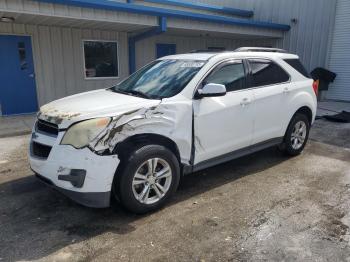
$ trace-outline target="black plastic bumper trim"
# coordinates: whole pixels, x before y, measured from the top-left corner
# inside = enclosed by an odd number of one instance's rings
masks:
[[[70,170],[70,175],[58,175],[58,180],[66,181],[70,182],[73,186],[77,188],[81,188],[83,187],[86,175],[86,170],[78,169],[74,169]]]
[[[74,201],[84,206],[95,208],[105,208],[110,206],[110,200],[111,192],[83,192],[85,193],[73,191],[61,188],[55,185],[51,180],[36,173],[35,175],[39,180],[43,182],[47,185],[62,193],[63,194]]]

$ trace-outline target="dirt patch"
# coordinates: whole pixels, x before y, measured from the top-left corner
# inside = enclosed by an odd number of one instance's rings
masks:
[[[11,140],[0,139],[0,148],[6,148],[0,154],[0,175],[0,261],[38,260],[43,261],[303,261],[346,261],[350,256],[349,232],[350,214],[350,155],[349,150],[330,143],[333,137],[327,138],[327,143],[319,140],[309,143],[304,154],[294,158],[287,158],[273,148],[221,165],[185,177],[177,193],[169,204],[160,211],[142,216],[131,215],[118,206],[107,209],[93,209],[82,207],[38,182],[30,170],[26,159],[27,137],[16,137]],[[348,143],[349,137],[342,137],[344,145]]]

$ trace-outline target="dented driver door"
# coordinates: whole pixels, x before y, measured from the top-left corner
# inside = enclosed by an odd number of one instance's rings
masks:
[[[207,97],[193,100],[194,112],[194,139],[195,151],[194,164],[202,163],[203,161],[210,160],[217,157],[222,157],[234,151],[251,146],[252,141],[253,125],[254,117],[252,108],[253,96],[252,90],[247,90],[245,69],[242,61],[231,61],[220,65],[211,72],[201,85],[202,86],[209,83],[214,83],[226,85],[227,93],[225,96],[215,97]]]

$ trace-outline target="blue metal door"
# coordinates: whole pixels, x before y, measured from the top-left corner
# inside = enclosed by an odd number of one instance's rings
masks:
[[[33,60],[32,53],[31,38],[27,36],[0,35],[0,102],[2,115],[12,115],[36,112],[38,108]]]
[[[159,58],[164,56],[176,54],[176,44],[156,44],[156,54],[157,58]]]

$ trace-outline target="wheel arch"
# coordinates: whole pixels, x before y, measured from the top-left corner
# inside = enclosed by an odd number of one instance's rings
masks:
[[[154,144],[163,146],[170,150],[175,155],[178,160],[179,165],[180,169],[180,174],[182,174],[182,170],[183,166],[181,162],[180,152],[176,143],[171,139],[165,136],[157,134],[149,133],[145,133],[141,134],[137,134],[133,135],[118,143],[113,150],[113,154],[118,155],[120,162],[115,172],[113,180],[112,187],[113,194],[111,194],[111,199],[113,199],[112,196],[113,195],[120,201],[119,196],[118,198],[119,191],[117,187],[114,187],[120,182],[121,176],[116,175],[124,170],[123,169],[126,167],[126,161],[128,157],[135,149],[144,145]]]
[[[174,154],[178,160],[181,166],[181,160],[180,151],[176,143],[171,139],[165,136],[159,134],[149,133],[145,133],[143,134],[136,134],[129,137],[117,144],[113,151],[114,154],[117,154],[121,161],[126,157],[137,147],[144,145],[152,144],[161,145],[165,147],[174,153]]]
[[[311,125],[313,121],[313,113],[312,109],[308,106],[306,105],[302,105],[304,106],[301,106],[296,110],[294,112],[289,119],[289,120],[287,124],[284,129],[283,135],[284,137],[292,120],[296,114],[301,113],[307,116],[308,120],[309,120],[309,124]]]
[[[306,115],[309,121],[310,126],[311,125],[313,120],[313,114],[311,108],[307,106],[303,106],[299,108],[293,115],[291,119],[297,114],[300,113]]]

